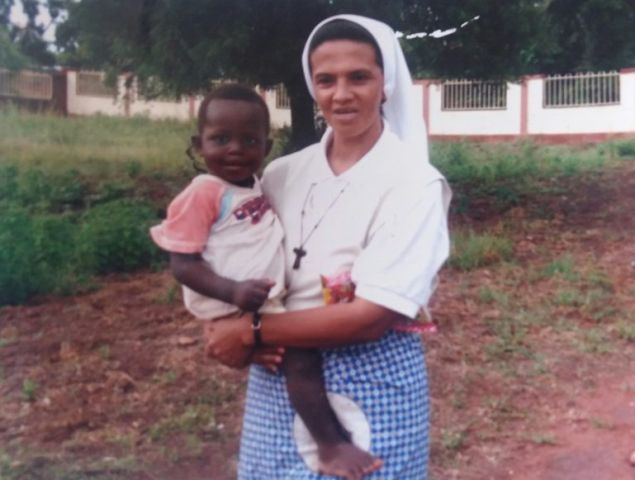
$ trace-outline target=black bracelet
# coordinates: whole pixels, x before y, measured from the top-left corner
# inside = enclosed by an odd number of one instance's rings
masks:
[[[252,320],[252,329],[254,337],[254,347],[258,347],[262,345],[262,340],[261,331],[262,321],[261,314],[257,311],[253,313]]]

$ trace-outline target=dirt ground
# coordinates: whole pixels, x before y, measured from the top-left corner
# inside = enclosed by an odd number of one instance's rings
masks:
[[[499,215],[485,203],[466,216],[452,218],[453,228],[469,226],[512,236],[515,262],[466,272],[445,268],[433,309],[439,332],[425,334],[433,406],[430,478],[434,480],[622,480],[635,479],[635,469],[628,460],[635,447],[635,376],[632,371],[635,354],[635,173],[635,164],[611,173],[589,175],[551,195],[541,196]],[[230,370],[203,358],[199,326],[181,307],[179,288],[165,271],[100,278],[101,289],[76,297],[38,299],[30,305],[0,308],[0,479],[204,479],[225,480],[234,479],[246,372]],[[602,307],[612,307],[606,314],[598,314],[600,306],[566,301],[542,311],[548,319],[500,334],[500,320],[525,310],[534,318],[540,313],[531,309],[562,287],[562,280],[532,276],[536,266],[566,254],[582,276],[605,271],[609,279]],[[508,303],[482,302],[484,285],[507,293]]]

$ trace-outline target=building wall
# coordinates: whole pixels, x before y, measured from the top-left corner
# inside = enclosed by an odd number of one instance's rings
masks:
[[[156,100],[149,101],[136,97],[129,103],[129,116],[144,116],[153,119],[175,119],[183,121],[187,121],[194,118],[197,106],[193,97],[186,96],[178,101]]]
[[[291,126],[291,112],[289,108],[276,108],[276,92],[272,89],[264,89],[260,91],[270,112],[271,122],[272,128],[280,128],[284,126]]]
[[[91,115],[100,114],[112,116],[121,116],[125,115],[125,106],[122,98],[118,96],[109,97],[103,96],[96,96],[78,95],[77,90],[77,71],[67,71],[67,112],[71,115]],[[118,91],[121,92],[123,86],[123,77],[120,77]]]
[[[528,95],[527,130],[529,135],[552,134],[564,135],[568,134],[611,133],[635,132],[635,72],[620,74],[621,94],[620,104],[588,107],[567,107],[547,108],[543,107],[543,77],[532,78],[527,81]]]
[[[509,83],[506,93],[507,106],[503,109],[493,110],[442,110],[442,83],[434,80],[417,80],[413,86],[429,135],[434,139],[470,138],[488,140],[509,139],[529,137],[547,141],[590,141],[621,136],[635,136],[635,67],[620,71],[620,103],[616,105],[545,108],[543,102],[544,76],[533,76],[524,78],[518,83]],[[184,97],[179,101],[154,100],[148,101],[138,97],[134,85],[127,89],[124,75],[118,79],[118,94],[97,96],[77,94],[77,71],[66,71],[54,75],[65,75],[65,82],[58,82],[65,91],[54,93],[54,101],[66,103],[66,110],[62,105],[56,110],[73,115],[92,115],[96,114],[124,116],[142,115],[154,119],[172,118],[185,121],[194,119],[201,101],[201,96]],[[290,108],[276,108],[276,90],[259,90],[270,110],[273,128],[278,128],[291,123]]]
[[[507,108],[496,110],[478,110],[446,111],[442,110],[442,83],[431,83],[428,90],[429,94],[429,107],[428,130],[431,135],[519,135],[521,131],[521,85],[508,83],[507,96]]]

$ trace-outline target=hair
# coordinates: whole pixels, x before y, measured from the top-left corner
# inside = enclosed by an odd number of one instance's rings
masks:
[[[334,19],[320,27],[314,34],[311,39],[309,46],[309,68],[311,68],[310,56],[317,47],[329,41],[342,40],[349,40],[370,45],[375,50],[375,59],[378,66],[383,70],[383,60],[379,46],[377,42],[367,29],[358,24],[345,19]]]
[[[206,121],[207,111],[210,103],[214,100],[232,100],[243,101],[258,105],[261,109],[264,115],[265,127],[267,134],[270,132],[270,116],[268,108],[262,97],[251,87],[246,85],[234,83],[227,83],[217,87],[207,94],[200,105],[198,110],[197,121],[197,129],[199,134],[201,133]]]
[[[235,100],[248,102],[260,107],[264,116],[265,128],[267,135],[270,133],[270,116],[268,107],[262,97],[251,87],[243,84],[231,83],[226,83],[215,88],[205,96],[199,107],[197,115],[197,131],[200,136],[205,125],[208,106],[214,100]],[[190,160],[195,171],[201,173],[207,170],[199,164],[194,154],[194,143],[196,137],[192,137],[192,141],[186,150],[186,154]]]

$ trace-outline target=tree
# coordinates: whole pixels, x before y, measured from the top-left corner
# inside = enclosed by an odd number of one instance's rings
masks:
[[[322,19],[338,13],[356,13],[380,19],[406,34],[456,28],[456,33],[445,37],[404,40],[403,45],[410,64],[416,74],[439,77],[482,78],[510,78],[547,69],[601,68],[633,60],[634,39],[633,0],[422,0],[46,0],[52,2],[67,2],[68,20],[59,26],[57,38],[62,60],[71,65],[134,73],[142,80],[158,79],[167,91],[176,94],[206,91],[212,79],[227,78],[268,87],[282,82],[290,95],[293,130],[289,148],[294,149],[315,141],[313,103],[306,92],[300,65],[301,50],[310,31]]]
[[[631,0],[551,0],[546,11],[545,24],[552,40],[551,49],[548,55],[544,55],[540,66],[543,71],[557,73],[591,70],[605,70],[616,69],[635,65],[635,2]]]
[[[407,46],[411,65],[415,72],[425,76],[478,79],[499,78],[514,78],[535,70],[537,61],[548,41],[542,24],[545,8],[544,2],[533,0],[517,0],[501,2],[497,0],[469,0],[449,2],[445,0],[429,0],[418,5],[408,18],[424,26],[424,32],[432,32],[436,29],[456,29],[456,33],[440,38],[427,36],[422,39],[412,39]]]
[[[318,21],[333,14],[352,12],[379,18],[397,29],[407,31],[433,30],[444,25],[455,25],[483,11],[478,7],[485,2],[491,7],[492,18],[479,32],[496,23],[505,24],[508,37],[514,39],[513,31],[522,31],[524,36],[510,43],[509,51],[533,32],[532,25],[525,29],[516,28],[520,17],[518,10],[504,5],[521,3],[527,11],[530,1],[505,2],[494,9],[495,0],[471,0],[467,9],[462,6],[466,2],[439,0],[188,0],[84,0],[69,5],[69,20],[58,28],[58,43],[68,62],[119,71],[131,71],[143,78],[158,77],[166,88],[176,93],[206,90],[212,78],[231,78],[267,87],[283,82],[290,98],[293,129],[290,148],[296,148],[315,141],[313,125],[313,103],[307,94],[300,67],[300,56],[306,37]],[[460,42],[443,43],[435,40],[411,50],[412,56],[426,60],[418,62],[420,69],[437,73],[464,72],[467,67],[475,75],[486,71],[491,58],[498,57],[497,72],[505,70],[508,60],[504,56],[508,50],[496,50],[487,56],[489,46],[498,44],[490,38],[496,34],[481,35],[489,41],[479,46],[469,40],[473,30],[461,35]],[[425,54],[434,41],[434,55]],[[447,51],[457,54],[448,56]]]
[[[51,24],[57,20],[67,0],[22,0],[21,2],[24,13],[28,19],[24,26],[19,26],[11,22],[10,13],[16,2],[15,0],[0,0],[0,65],[12,69],[22,68],[28,65],[53,66],[56,62],[55,54],[49,50],[49,43],[44,38],[44,34],[49,26],[38,20],[39,8],[46,9],[51,17]]]

